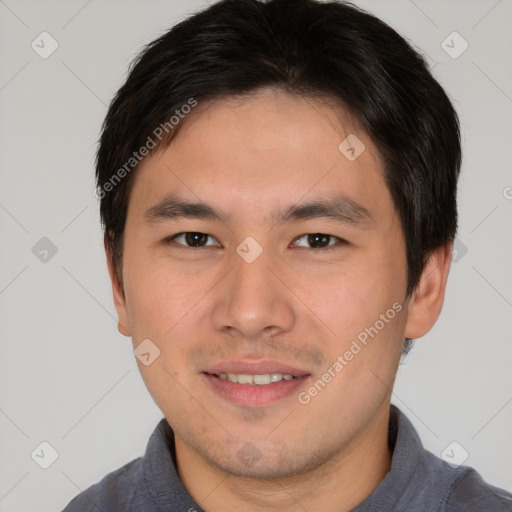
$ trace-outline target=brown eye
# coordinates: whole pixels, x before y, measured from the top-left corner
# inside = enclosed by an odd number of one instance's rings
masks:
[[[313,248],[322,248],[328,246],[331,238],[333,238],[329,235],[322,234],[320,233],[315,233],[317,234],[312,234],[308,235],[308,242],[312,247]]]
[[[197,248],[213,246],[219,246],[218,242],[216,242],[214,238],[207,234],[199,232],[183,232],[185,233],[180,233],[170,238],[173,241],[180,245],[187,247],[193,248]],[[215,243],[207,243],[210,238]]]
[[[342,243],[346,243],[343,239],[330,235],[322,233],[313,233],[309,234],[303,235],[296,239],[295,244],[296,246],[303,247],[315,250],[329,249],[333,248],[337,245],[336,242]]]

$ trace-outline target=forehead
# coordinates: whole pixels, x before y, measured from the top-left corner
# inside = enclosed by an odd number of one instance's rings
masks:
[[[391,198],[384,182],[381,158],[373,143],[357,122],[332,101],[292,95],[277,90],[264,90],[246,97],[227,98],[200,105],[186,118],[178,134],[169,146],[144,160],[137,171],[130,203],[138,205],[141,213],[171,194],[190,200],[200,200],[217,206],[219,210],[229,210],[237,214],[263,215],[267,212],[338,193],[356,202],[368,210],[382,213],[387,209],[392,210]]]

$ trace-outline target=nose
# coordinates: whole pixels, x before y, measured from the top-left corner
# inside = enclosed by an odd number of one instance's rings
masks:
[[[282,278],[276,265],[272,265],[271,258],[264,252],[254,261],[249,263],[236,254],[233,258],[233,268],[216,288],[216,294],[214,303],[213,320],[215,329],[246,339],[254,339],[290,331],[295,323],[295,314],[293,302],[293,295],[283,282]]]

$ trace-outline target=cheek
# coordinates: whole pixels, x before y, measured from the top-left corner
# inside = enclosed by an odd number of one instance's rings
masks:
[[[303,282],[300,294],[307,298],[307,306],[324,322],[331,334],[341,341],[351,339],[366,327],[372,325],[379,319],[379,315],[385,313],[396,302],[401,300],[405,285],[400,275],[403,271],[392,261],[385,262],[381,257],[380,262],[370,258],[361,259],[358,263],[331,271],[328,275],[320,276]]]
[[[136,262],[136,258],[131,259],[130,284],[126,289],[127,302],[132,325],[132,335],[134,350],[144,340],[149,339],[156,347],[157,357],[147,367],[140,359],[137,362],[141,375],[150,394],[157,405],[176,421],[180,411],[190,400],[190,395],[184,390],[190,388],[185,364],[187,351],[193,338],[193,307],[198,302],[202,288],[198,284],[194,278],[173,272],[166,263],[142,261]],[[188,336],[183,336],[183,332],[187,332]]]
[[[205,292],[204,280],[199,278],[195,275],[189,275],[181,269],[174,268],[165,258],[151,258],[141,250],[137,253],[132,251],[130,259],[126,261],[126,268],[129,278],[126,282],[126,291],[127,305],[132,323],[134,338],[153,338],[157,340],[162,340],[171,334],[174,327],[188,315]]]
[[[330,392],[325,394],[324,399],[338,401],[339,397],[358,396],[366,401],[372,401],[371,392],[380,389],[380,398],[385,395],[392,386],[401,351],[405,326],[406,308],[402,301],[405,290],[405,269],[401,267],[400,258],[386,257],[384,251],[375,252],[359,259],[357,263],[338,272],[332,272],[330,278],[316,279],[315,286],[305,283],[309,288],[303,291],[312,302],[308,304],[328,328],[324,340],[324,349],[326,357],[326,371],[330,368],[337,376]],[[332,367],[338,361],[338,371]]]

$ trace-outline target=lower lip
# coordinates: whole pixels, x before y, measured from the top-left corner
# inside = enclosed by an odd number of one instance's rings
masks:
[[[264,385],[255,385],[234,383],[226,379],[222,379],[213,375],[203,373],[203,374],[215,391],[225,398],[236,404],[244,406],[265,406],[277,401],[290,395],[303,385],[308,376],[281,381]]]

